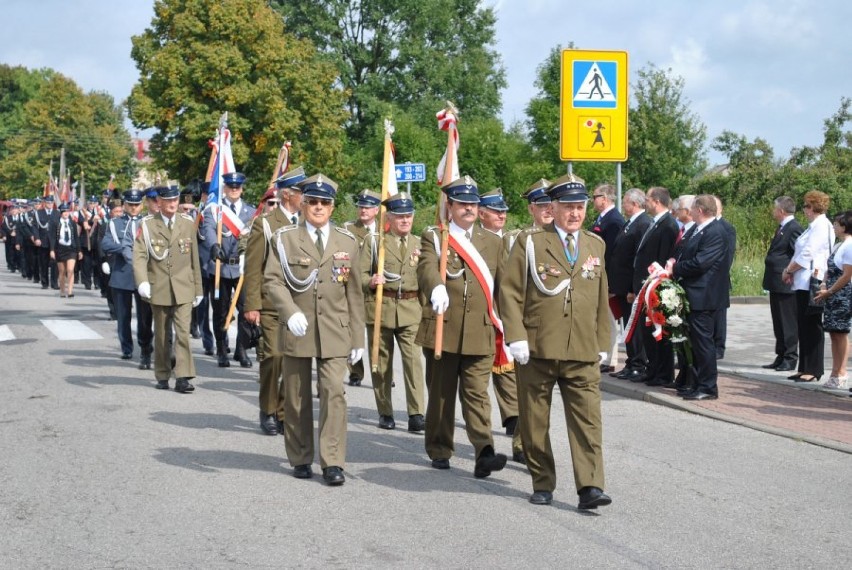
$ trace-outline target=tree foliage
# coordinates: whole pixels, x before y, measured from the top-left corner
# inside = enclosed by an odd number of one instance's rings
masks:
[[[128,100],[129,115],[137,129],[157,128],[151,140],[151,152],[157,164],[167,169],[172,177],[187,180],[204,176],[210,151],[206,142],[214,137],[220,116],[227,110],[235,164],[250,177],[248,186],[258,192],[265,188],[284,140],[293,140],[292,162],[335,176],[341,176],[343,139],[341,126],[345,118],[342,91],[334,86],[337,76],[335,68],[321,58],[312,44],[285,32],[279,15],[262,0],[156,0],[151,26],[133,39],[132,56],[141,75]]]

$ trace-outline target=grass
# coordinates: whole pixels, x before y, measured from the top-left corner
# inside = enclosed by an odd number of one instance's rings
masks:
[[[765,252],[759,251],[756,246],[738,248],[731,270],[732,296],[760,296],[764,295],[762,284],[764,269]]]

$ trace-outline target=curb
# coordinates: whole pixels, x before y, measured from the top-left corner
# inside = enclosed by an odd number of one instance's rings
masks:
[[[738,297],[730,297],[730,304],[769,304],[769,300],[768,296],[740,296]]]

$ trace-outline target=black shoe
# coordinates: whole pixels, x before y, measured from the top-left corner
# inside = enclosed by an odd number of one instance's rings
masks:
[[[821,379],[821,374],[820,376],[816,376],[809,374],[803,374],[793,380],[798,383],[817,382]]]
[[[200,331],[198,327],[195,327],[191,329],[191,338],[196,339],[200,339],[201,335]]]
[[[676,392],[678,396],[684,396],[694,391],[694,388],[688,385],[682,385],[684,386],[679,386],[676,388]]]
[[[477,478],[484,478],[490,476],[492,472],[501,470],[504,468],[507,461],[507,456],[503,454],[494,454],[493,450],[486,448],[490,453],[489,455],[481,454],[479,458],[476,461],[474,475]]]
[[[323,469],[323,481],[330,486],[339,486],[344,484],[345,478],[342,470],[340,467],[332,466]]]
[[[656,377],[655,378],[651,378],[645,381],[645,384],[650,387],[663,386],[669,383],[664,379]]]
[[[361,386],[362,379],[354,375],[350,375],[349,378],[349,385],[352,386]]]
[[[625,375],[632,371],[630,370],[632,369],[626,367],[618,371],[615,371],[609,372],[609,376],[620,379],[624,379]]]
[[[381,415],[379,422],[379,428],[389,430],[395,429],[395,421],[393,417],[389,415]]]
[[[529,498],[529,502],[536,505],[550,505],[552,502],[552,493],[545,491],[535,491]]]
[[[90,290],[92,289],[91,285],[84,285],[85,290]]]
[[[513,436],[517,427],[518,417],[516,416],[512,416],[507,419],[505,423],[505,431],[506,435]]]
[[[765,369],[777,369],[777,367],[781,365],[784,360],[782,356],[777,356],[773,362],[767,365],[762,365],[761,367]]]
[[[121,355],[121,359],[124,360],[128,360],[132,359],[132,353],[124,353]]]
[[[48,289],[49,287],[48,285],[44,284],[40,287],[43,289]]]
[[[252,360],[244,353],[243,352],[242,357],[239,361],[241,367],[244,368],[251,368],[252,366]]]
[[[259,411],[260,426],[263,432],[267,435],[278,435],[278,424],[277,419],[275,414],[265,414],[263,411]]]
[[[218,356],[218,367],[227,368],[225,367],[230,367],[230,364],[228,356],[224,352],[220,352]]]
[[[790,371],[796,369],[797,365],[797,361],[783,361],[774,369],[777,371]]]
[[[213,349],[211,348],[206,348],[208,349],[204,349],[204,354],[207,356],[214,356],[215,353]]]
[[[584,510],[591,509],[595,509],[599,506],[605,506],[611,504],[612,499],[600,489],[596,487],[585,487],[579,490],[579,501],[578,508]]]
[[[797,380],[805,373],[799,372],[796,373],[791,375],[786,378],[789,380]]]
[[[449,459],[433,459],[431,462],[431,466],[436,469],[443,470],[450,469],[450,463]]]
[[[307,464],[303,465],[298,465],[294,467],[293,472],[293,477],[301,479],[307,479],[312,478],[313,474],[311,465]]]
[[[696,401],[709,400],[714,400],[718,399],[718,395],[710,394],[706,393],[696,390],[685,394],[682,396],[684,400]]]
[[[642,383],[649,379],[645,372],[636,370],[634,370],[628,375],[626,375],[624,379],[629,381],[633,383]]]
[[[156,388],[162,390],[168,390],[169,388],[169,380],[167,379],[165,380],[161,380],[157,381]]]
[[[408,432],[421,432],[425,430],[425,423],[424,416],[420,414],[409,416],[408,427]]]
[[[51,285],[51,288],[54,290],[59,290],[60,288],[57,283],[57,285]]]
[[[525,465],[526,464],[526,460],[525,453],[522,451],[514,451],[512,457],[513,461],[517,463],[523,464]]]
[[[614,371],[615,367],[610,365],[602,364],[600,364],[600,373],[609,373]]]
[[[175,387],[175,391],[179,393],[190,393],[194,391],[195,387],[190,383],[188,378],[178,378]]]
[[[151,370],[151,354],[143,354],[140,358],[140,363],[137,369],[144,370]]]

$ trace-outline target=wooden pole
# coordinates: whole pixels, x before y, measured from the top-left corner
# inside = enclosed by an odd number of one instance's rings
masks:
[[[218,142],[217,159],[219,163],[219,168],[218,173],[219,179],[217,182],[218,186],[217,207],[218,208],[216,214],[218,218],[217,227],[217,244],[221,249],[222,239],[222,195],[224,190],[221,183],[221,170],[223,162],[222,150],[224,133],[227,126],[227,111],[220,118],[218,136],[219,140]],[[214,300],[218,300],[220,297],[221,261],[217,256],[215,264],[214,287]]]
[[[441,282],[446,284],[447,263],[448,255],[448,229],[449,223],[441,194],[439,194],[437,217],[440,230],[440,237],[441,249],[439,263],[439,271]],[[444,185],[453,181],[454,172],[457,168],[456,162],[457,158],[455,144],[455,123],[453,122],[448,130],[447,156],[442,181]],[[436,315],[434,359],[439,360],[442,355],[442,351],[444,320],[443,315]],[[458,118],[458,110],[448,101],[446,111]]]
[[[385,127],[382,186],[382,201],[379,212],[378,233],[377,269],[376,274],[382,276],[384,272],[385,250],[384,246],[385,238],[385,225],[386,207],[383,202],[389,197],[389,176],[395,176],[392,167],[391,135],[395,132],[391,121],[386,119],[384,123]],[[372,349],[370,357],[372,372],[379,372],[379,349],[381,330],[381,320],[383,296],[383,284],[379,283],[376,288],[376,302],[374,316],[374,325],[372,344]]]

